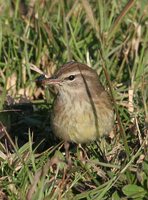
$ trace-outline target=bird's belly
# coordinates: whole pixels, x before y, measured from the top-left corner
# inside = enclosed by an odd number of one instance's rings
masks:
[[[97,137],[97,129],[95,125],[94,119],[93,115],[92,117],[90,112],[87,113],[85,112],[83,113],[74,113],[74,115],[68,116],[63,114],[61,117],[57,116],[56,115],[53,119],[53,128],[56,135],[58,137],[66,141],[71,141],[77,143],[84,143],[95,140]]]
[[[103,108],[103,110],[99,109],[97,109],[96,113],[93,112],[91,107],[89,106],[88,106],[83,109],[79,109],[75,110],[73,109],[68,111],[64,110],[61,112],[54,116],[52,120],[53,128],[55,135],[65,141],[69,141],[77,143],[85,143],[96,140],[97,139],[101,136],[107,134],[112,130],[113,124],[113,112],[112,110]]]

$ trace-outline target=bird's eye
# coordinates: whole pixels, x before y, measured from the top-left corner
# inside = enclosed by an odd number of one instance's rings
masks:
[[[75,75],[70,75],[68,78],[68,80],[72,80],[71,81],[75,79]]]

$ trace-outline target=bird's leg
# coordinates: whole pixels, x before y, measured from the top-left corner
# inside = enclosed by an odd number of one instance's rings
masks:
[[[70,169],[71,165],[72,167],[72,163],[70,154],[69,149],[70,145],[69,142],[65,141],[64,144],[65,152],[66,156],[66,160]]]

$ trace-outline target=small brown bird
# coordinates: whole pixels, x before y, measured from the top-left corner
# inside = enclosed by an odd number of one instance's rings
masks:
[[[53,85],[57,92],[57,96],[54,102],[53,112],[51,124],[52,124],[53,131],[57,137],[63,140],[78,143],[85,143],[96,140],[101,136],[106,135],[110,133],[113,127],[114,116],[112,104],[109,96],[101,84],[98,77],[97,73],[92,69],[86,65],[77,62],[71,61],[62,66],[52,78],[43,78],[42,83],[46,85]]]

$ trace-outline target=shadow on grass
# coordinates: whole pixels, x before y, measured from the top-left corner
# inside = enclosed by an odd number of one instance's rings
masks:
[[[29,133],[32,137],[33,143],[33,147],[37,152],[41,152],[45,150],[53,145],[57,144],[59,141],[55,138],[50,126],[50,116],[51,114],[47,105],[45,109],[45,103],[36,103],[35,105],[27,102],[28,103],[20,103],[8,105],[5,105],[4,112],[3,110],[0,114],[0,120],[2,124],[0,128],[0,137],[2,142],[11,150],[12,146],[2,126],[4,126],[5,127],[7,132],[14,143],[15,144],[19,147],[23,146],[24,144],[28,142],[29,138]]]

